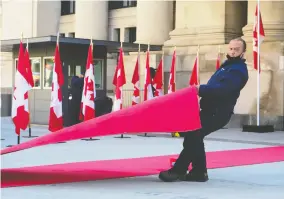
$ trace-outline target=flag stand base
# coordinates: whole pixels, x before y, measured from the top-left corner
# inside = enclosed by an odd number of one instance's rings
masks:
[[[113,137],[116,138],[132,138],[130,137],[125,137],[124,134],[120,134],[122,135],[118,137]]]
[[[275,130],[274,131],[274,126],[272,125],[243,125],[243,127],[242,131],[245,132],[250,132],[261,133],[265,133],[274,132]]]
[[[31,133],[31,128],[29,126],[29,135],[27,136],[21,136],[24,138],[31,138],[40,137],[38,136],[32,136]]]
[[[136,136],[145,137],[155,137],[157,136],[151,135],[146,134],[148,133],[144,133],[144,135],[138,135]]]
[[[20,144],[20,136],[18,134],[17,139],[17,144]],[[11,147],[16,145],[8,145],[5,147]]]
[[[82,139],[80,140],[88,141],[92,141],[101,140],[99,139],[89,138],[87,139]]]

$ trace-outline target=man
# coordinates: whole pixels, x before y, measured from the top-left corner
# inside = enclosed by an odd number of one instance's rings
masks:
[[[153,80],[155,77],[157,71],[158,70],[152,67],[150,67],[150,73],[152,83],[153,81]],[[155,96],[156,89],[155,88],[153,85],[154,84],[151,84],[153,96]]]
[[[163,181],[168,182],[179,181],[177,180],[188,181],[204,182],[209,179],[207,173],[205,148],[204,147],[204,137],[211,133],[220,129],[228,123],[233,113],[234,107],[240,95],[240,92],[246,84],[248,80],[248,74],[247,67],[243,58],[246,48],[246,43],[241,37],[230,41],[227,55],[227,59],[216,72],[212,75],[207,84],[201,85],[196,87],[200,98],[200,116],[202,127],[200,130],[184,133],[185,135],[183,145],[183,149],[176,162],[172,168],[159,174],[159,178]],[[190,162],[192,165],[192,170],[187,173]]]
[[[76,76],[72,77],[71,82],[71,90],[70,88],[71,96],[72,96],[71,99],[69,106],[69,119],[70,125],[74,125],[80,123],[79,117],[80,113],[81,102],[83,90],[84,84],[84,75],[82,74],[78,75],[80,76]]]

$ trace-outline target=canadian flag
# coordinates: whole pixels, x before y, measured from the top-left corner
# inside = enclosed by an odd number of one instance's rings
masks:
[[[54,62],[52,78],[52,82],[51,101],[50,109],[49,122],[49,127],[48,129],[52,132],[58,131],[59,130],[63,128],[63,122],[62,101],[62,93],[61,86],[63,86],[64,82],[63,72],[62,71],[62,67],[59,50],[59,44],[58,40],[56,46],[55,51]]]
[[[190,78],[189,85],[197,85],[199,84],[198,77],[198,56],[197,54],[195,61],[192,73]]]
[[[175,84],[175,72],[176,56],[176,51],[174,51],[172,58],[172,63],[170,72],[169,83],[168,90],[168,94],[175,92],[176,89]]]
[[[134,86],[134,88],[132,100],[132,105],[135,105],[139,103],[140,101],[140,97],[139,80],[139,61],[140,55],[138,55],[134,71],[132,78],[132,82]]]
[[[125,83],[126,85],[126,80],[124,68],[123,54],[123,50],[121,46],[119,54],[119,59],[118,64],[116,69],[115,74],[113,81],[113,85],[114,84],[116,88],[115,89],[115,96],[114,107],[114,111],[116,111],[122,109],[122,102],[123,98],[122,93],[122,88]]]
[[[84,80],[84,84],[83,89],[81,104],[80,118],[78,119],[86,121],[91,119],[95,117],[95,103],[94,101],[96,96],[95,83],[94,69],[93,62],[93,44],[91,40],[91,43],[89,47],[87,60],[86,69]]]
[[[259,45],[263,42],[265,35],[262,20],[261,14],[259,10],[258,11],[258,6],[256,6],[255,17],[253,33],[253,51],[254,63],[254,67],[257,71],[258,69],[258,64],[259,66],[258,59],[258,45]],[[259,24],[258,21],[258,12],[259,14]],[[259,32],[259,42],[258,39],[258,30]],[[259,68],[259,73],[261,70],[261,68]]]
[[[28,97],[28,92],[33,86],[33,79],[30,79],[30,75],[29,72],[31,72],[30,65],[28,50],[24,55],[24,51],[22,41],[20,43],[18,61],[15,77],[15,83],[12,102],[12,119],[15,125],[15,130],[16,134],[20,135],[20,129],[25,130],[27,127],[29,123],[29,118]]]
[[[162,96],[163,94],[163,90],[162,92],[163,86],[163,57],[162,57],[158,66],[155,76],[153,80],[153,85],[155,88],[156,89],[154,95],[155,97]]]
[[[154,98],[153,93],[152,87],[152,83],[150,71],[149,54],[149,48],[148,48],[146,56],[146,61],[145,76],[144,93],[144,101],[146,101]]]

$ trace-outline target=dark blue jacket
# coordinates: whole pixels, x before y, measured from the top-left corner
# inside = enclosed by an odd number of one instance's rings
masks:
[[[228,60],[224,62],[221,66],[212,76],[206,84],[200,85],[199,90],[199,96],[201,97],[200,104],[200,108],[203,110],[224,112],[229,113],[233,113],[234,107],[240,95],[240,91],[244,88],[248,80],[248,72],[245,60]]]

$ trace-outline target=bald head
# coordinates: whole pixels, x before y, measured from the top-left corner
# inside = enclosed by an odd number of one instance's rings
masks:
[[[241,38],[237,38],[232,40],[231,40],[228,46],[229,50],[228,48],[228,55],[231,57],[241,57],[241,59],[246,51],[246,42]]]

